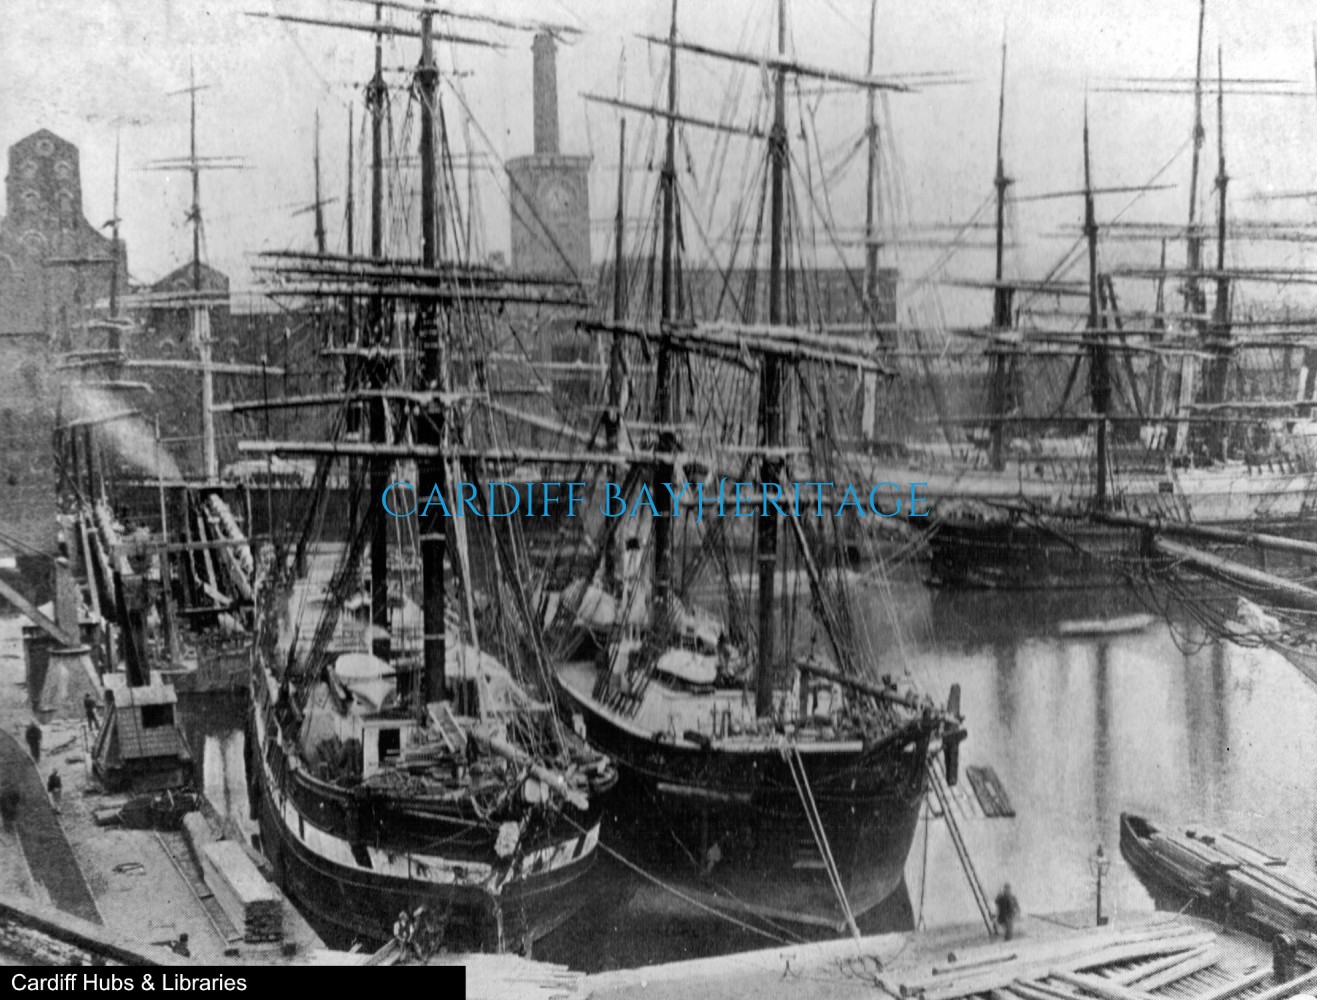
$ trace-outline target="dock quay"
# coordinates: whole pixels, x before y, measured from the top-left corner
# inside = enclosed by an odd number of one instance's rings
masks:
[[[1057,920],[1030,919],[1016,940],[987,939],[979,925],[799,945],[586,976],[581,995],[596,1000],[641,996],[651,1000],[697,996],[711,1000],[748,996],[769,1000],[806,995],[831,1000],[880,996],[926,1000],[1258,1000],[1284,1000],[1317,985],[1317,972],[1275,962],[1271,948],[1254,938],[1196,918],[1170,914],[1148,914],[1100,927],[1074,929]]]
[[[158,831],[99,825],[96,817],[126,803],[130,796],[104,794],[91,776],[86,722],[58,717],[45,723],[41,760],[34,762],[20,740],[31,716],[23,690],[23,663],[15,628],[0,632],[0,760],[6,781],[16,783],[22,795],[15,831],[0,833],[0,899],[8,908],[0,911],[4,935],[47,942],[39,947],[91,949],[108,961],[123,962],[87,929],[101,927],[108,940],[124,942],[133,963],[153,956],[163,961],[177,958],[200,964],[303,964],[326,946],[289,902],[282,900],[282,934],[277,941],[250,941],[235,927],[204,880],[200,853],[206,839],[235,841],[258,871],[266,864],[242,836],[238,825],[208,807],[206,817],[189,813],[184,831]],[[58,806],[46,792],[46,781],[53,769],[59,771],[64,787]],[[174,953],[184,933],[187,956]]]

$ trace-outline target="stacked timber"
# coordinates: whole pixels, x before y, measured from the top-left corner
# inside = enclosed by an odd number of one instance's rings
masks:
[[[1317,879],[1289,870],[1287,862],[1225,833],[1190,829],[1181,834],[1165,832],[1141,817],[1126,814],[1121,817],[1121,853],[1155,899],[1179,909],[1188,904],[1205,915],[1272,943],[1281,934],[1292,940],[1295,961],[1310,968],[1317,965]]]
[[[1141,973],[1163,976],[1162,986],[1172,981],[1164,975],[1176,968],[1181,980],[1208,966],[1201,964],[1208,955],[1213,965],[1220,957],[1214,949],[1217,935],[1178,921],[1169,920],[1131,928],[1100,930],[1039,942],[1018,941],[958,950],[953,958],[924,969],[903,972],[898,981],[879,980],[893,994],[925,1000],[957,1000],[964,997],[1010,992],[1018,1000],[1057,1000],[1056,994],[1092,993],[1094,973],[1112,966],[1136,964]],[[1149,1000],[1149,991],[1125,985],[1112,978],[1101,978],[1105,992],[1094,993],[1105,1000]],[[1081,976],[1084,984],[1077,990],[1071,979]]]
[[[1242,967],[1237,942],[1218,942],[1218,935],[1176,917],[1140,926],[1084,932],[1052,940],[1003,942],[955,952],[944,961],[876,975],[876,983],[892,995],[930,1000],[1157,1000],[1170,995],[1180,1000],[1287,1000],[1302,991],[1311,991],[1317,983],[1317,969],[1296,974],[1286,969],[1279,979],[1273,963],[1255,961]]]
[[[192,811],[185,814],[182,821],[183,833],[193,860],[198,869],[204,869],[203,852],[206,846],[216,842],[218,838],[209,823],[200,811]]]
[[[222,840],[205,844],[200,848],[204,880],[225,913],[248,942],[277,941],[283,938],[282,896],[260,873],[239,845],[233,841]]]

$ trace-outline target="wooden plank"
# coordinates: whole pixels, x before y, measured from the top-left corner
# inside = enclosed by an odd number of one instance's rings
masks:
[[[1183,953],[1175,953],[1156,961],[1139,966],[1135,968],[1118,972],[1108,976],[1109,980],[1118,984],[1128,986],[1138,980],[1146,978],[1176,965],[1185,960],[1187,956]],[[1196,954],[1204,950],[1209,946],[1198,949],[1188,954]]]
[[[1039,949],[1041,955],[1032,958],[1022,947],[1023,961],[987,970],[972,970],[957,981],[948,983],[926,979],[920,982],[907,981],[905,985],[912,992],[924,989],[926,1000],[950,1000],[1006,986],[1013,982],[1041,979],[1062,972],[1070,973],[1145,957],[1191,952],[1215,941],[1216,934],[1194,932],[1191,927],[1181,924],[1169,930],[1159,930],[1131,936],[1134,940],[1123,940],[1113,934],[1087,935],[1078,940],[1061,942],[1070,946],[1068,950],[1057,948]]]
[[[1119,985],[1099,977],[1060,969],[1052,971],[1050,977],[1081,989],[1105,1000],[1153,1000],[1151,994]]]
[[[1255,971],[1205,994],[1195,998],[1195,1000],[1226,1000],[1271,978],[1273,971],[1270,967],[1263,967]]]
[[[232,841],[217,841],[201,847],[202,868],[206,883],[220,907],[248,941],[280,940],[283,936],[282,897],[263,877],[239,844]]]
[[[1040,967],[1039,976],[1054,964],[1101,954],[1116,948],[1125,949],[1148,942],[1164,945],[1174,941],[1175,947],[1168,950],[1152,951],[1154,955],[1167,954],[1171,951],[1189,951],[1213,940],[1215,935],[1205,935],[1194,927],[1172,916],[1153,920],[1143,924],[1116,928],[1094,929],[1070,936],[1036,941],[1016,940],[1009,945],[999,942],[957,949],[958,965],[966,966],[970,975],[982,974],[970,967],[1004,953],[1012,952],[1018,954],[1018,962],[1011,974],[1012,978],[1019,977],[1022,969],[1032,966]],[[909,989],[936,989],[946,983],[931,973],[932,966],[944,963],[931,960],[905,972],[902,980]],[[1130,961],[1148,953],[1139,948]],[[1204,940],[1180,942],[1199,935]],[[983,975],[997,970],[983,970]]]
[[[202,853],[236,896],[246,903],[279,902],[279,897],[237,844],[231,841],[216,841],[202,846]]]
[[[1185,958],[1181,963],[1137,981],[1138,988],[1145,991],[1152,991],[1183,979],[1216,965],[1221,959],[1221,952],[1214,947],[1209,947]]]
[[[22,594],[2,579],[0,579],[0,596],[8,600],[14,607],[34,624],[63,645],[71,647],[80,645],[78,638],[63,630],[56,622],[45,615]]]
[[[1018,953],[1010,952],[995,956],[990,956],[967,962],[958,962],[945,966],[936,966],[931,970],[934,975],[954,974],[963,971],[970,970],[977,971],[988,965],[1018,960]]]

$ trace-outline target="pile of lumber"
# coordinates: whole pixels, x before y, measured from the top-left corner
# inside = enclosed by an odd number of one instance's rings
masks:
[[[1298,947],[1296,958],[1308,967],[1317,966],[1317,879],[1289,871],[1286,861],[1264,852],[1228,834],[1189,829],[1182,835],[1157,831],[1144,841],[1162,868],[1161,876],[1179,882],[1186,892],[1204,901],[1213,916],[1270,942],[1279,934],[1291,935]],[[1215,912],[1224,907],[1228,913]]]
[[[235,841],[221,840],[202,845],[200,853],[204,880],[225,913],[248,942],[275,941],[283,938],[282,896],[260,873],[239,845]]]
[[[473,997],[496,997],[500,1000],[583,1000],[588,995],[584,985],[585,976],[562,965],[532,960],[509,954],[474,954],[460,956],[460,964],[464,967],[468,994]]]
[[[1271,982],[1274,970],[1271,964],[1248,970],[1223,967],[1223,950],[1217,947],[1217,934],[1201,930],[1176,917],[1137,926],[1089,931],[1052,940],[1003,942],[958,951],[941,962],[878,975],[879,984],[892,995],[930,1000],[960,1000],[974,996],[1003,1000],[1157,1000],[1153,992],[1171,986],[1177,995],[1202,1000],[1225,1000]],[[1317,972],[1307,972],[1289,982],[1252,997],[1248,1000],[1279,1000],[1317,982]],[[1210,969],[1210,985],[1199,975]]]
[[[191,855],[199,870],[204,868],[203,853],[206,846],[215,842],[219,839],[210,825],[199,811],[193,811],[184,815],[182,822],[183,832]]]

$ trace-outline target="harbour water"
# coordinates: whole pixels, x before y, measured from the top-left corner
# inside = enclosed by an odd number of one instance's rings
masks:
[[[917,686],[941,699],[958,682],[970,737],[962,749],[961,767],[984,764],[995,768],[1018,814],[1012,819],[969,818],[961,826],[988,896],[1009,881],[1027,915],[1094,911],[1096,887],[1089,860],[1100,843],[1111,863],[1103,884],[1103,911],[1110,916],[1151,909],[1152,901],[1118,856],[1119,813],[1133,810],[1173,825],[1206,824],[1271,849],[1301,868],[1317,868],[1317,780],[1302,764],[1317,757],[1317,690],[1277,654],[1197,638],[1190,627],[1158,619],[1141,631],[1090,638],[1059,637],[1064,622],[1144,610],[1132,596],[1116,590],[1048,594],[932,592],[913,579],[902,584],[861,589],[882,672],[899,674],[904,664]],[[536,945],[536,957],[594,971],[768,946],[770,939],[699,911],[679,897],[682,872],[651,872],[657,881],[641,878],[615,859],[602,855],[595,878],[609,889],[564,927]],[[861,929],[873,932],[973,923],[979,917],[941,818],[922,823],[906,868],[907,891],[868,917]],[[201,753],[235,755],[234,740],[242,737],[238,702],[190,699],[185,706]],[[212,780],[217,769],[208,761],[202,767]]]

